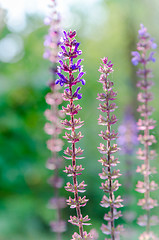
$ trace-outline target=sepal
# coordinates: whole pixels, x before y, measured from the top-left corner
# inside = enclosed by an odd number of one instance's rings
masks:
[[[139,181],[138,182],[136,186],[137,187],[136,190],[137,192],[144,193],[148,191],[154,191],[158,189],[158,184],[155,183],[155,181],[151,181],[149,184],[149,187],[145,182]]]
[[[108,124],[111,125],[115,124],[118,120],[114,114],[109,118],[111,119],[106,118],[101,115],[99,115],[98,124],[101,125],[106,125],[107,127]]]
[[[141,143],[141,144],[145,144],[146,143],[150,146],[154,143],[156,143],[156,140],[154,135],[152,135],[144,136],[146,135],[142,136],[144,135],[140,135],[139,134],[138,139]]]
[[[139,113],[140,111],[141,116],[143,117],[152,115],[152,113],[154,110],[154,108],[150,106],[145,107],[144,103],[143,105],[140,105],[137,110]]]
[[[79,219],[75,216],[71,217],[73,216],[70,216],[70,220],[67,221],[71,223],[74,225],[75,225],[79,226],[80,224],[85,225],[91,225],[91,224],[87,222],[91,220],[90,219],[87,214],[86,216],[81,218],[82,219]]]
[[[123,207],[122,203],[123,201],[121,198],[121,196],[119,196],[115,199],[112,201],[110,197],[109,199],[106,195],[104,195],[100,204],[101,206],[107,208],[113,206],[111,207],[118,208]]]
[[[72,185],[69,181],[65,187],[66,191],[72,192],[75,193],[76,191],[79,192],[85,192],[85,187],[87,186],[84,182],[83,180],[81,183],[76,186]]]
[[[101,166],[107,167],[111,166],[114,167],[119,163],[118,158],[113,157],[115,156],[110,156],[109,162],[106,156],[104,156],[99,159],[101,160],[97,160],[103,165]]]
[[[102,154],[110,154],[110,155],[120,150],[121,149],[117,147],[117,144],[113,144],[113,146],[110,146],[107,150],[107,146],[103,145],[105,144],[100,143],[100,147],[98,147],[99,152]]]
[[[69,166],[64,168],[66,169],[62,171],[65,172],[68,176],[68,177],[76,175],[81,175],[81,171],[85,170],[84,169],[83,167],[82,169],[82,165],[79,165],[75,166],[77,165],[73,166],[69,165]]]
[[[80,111],[82,109],[79,104],[75,106],[74,103],[71,107],[68,103],[67,108],[63,107],[62,108],[63,110],[62,111],[67,115],[71,115],[69,116],[77,114],[79,110]]]
[[[64,90],[64,93],[62,95],[63,100],[66,101],[70,101],[72,98],[72,96],[70,92],[66,90]]]
[[[140,168],[140,166],[137,166],[137,168],[136,172],[143,174],[145,176],[147,176],[151,174],[156,174],[157,172],[155,167],[150,167],[147,171],[146,166],[145,164],[142,164]]]
[[[50,109],[46,109],[45,113],[44,114],[48,121],[52,122],[53,123],[58,124],[56,123],[61,121],[60,120],[58,117],[63,118],[64,116],[64,114],[60,111],[57,112],[55,116],[55,113]]]
[[[58,152],[62,150],[63,142],[61,139],[49,139],[47,142],[47,146],[50,151],[54,152]]]
[[[54,125],[51,123],[46,123],[44,127],[45,132],[49,135],[59,135],[62,131],[61,126],[59,122],[57,122],[56,125]]]
[[[90,233],[87,234],[86,230],[83,234],[84,235],[83,238],[77,233],[76,232],[72,235],[72,239],[70,240],[94,240],[95,238],[94,239]]]
[[[100,190],[101,188],[104,192],[109,193],[113,192],[118,190],[119,186],[121,186],[121,184],[119,184],[118,180],[115,181],[111,183],[113,184],[111,184],[112,186],[110,190],[109,181],[105,181],[105,183],[101,183],[101,185]]]
[[[61,93],[57,92],[53,92],[55,93],[49,93],[47,94],[45,99],[47,104],[50,105],[60,105],[62,102],[62,97]]]
[[[111,225],[109,222],[108,225],[102,224],[102,225],[101,229],[103,233],[107,235],[111,235],[113,231],[114,233],[116,238],[114,239],[120,239],[119,236],[121,233],[122,232],[124,231],[123,225],[118,225],[115,229],[111,229]]]
[[[138,157],[137,155],[138,159],[143,160],[145,160],[146,156],[146,153],[144,149],[143,151],[140,147],[137,152]],[[154,150],[150,150],[149,153],[148,157],[151,161],[152,160],[157,157],[156,151]]]
[[[136,85],[138,87],[143,90],[147,90],[153,86],[154,84],[154,82],[150,80],[149,81],[145,81],[144,79],[139,81],[138,82]]]
[[[145,78],[145,76],[148,78],[152,78],[153,77],[152,72],[152,70],[150,69],[141,69],[139,68],[137,72],[136,72],[138,77],[143,78]],[[138,86],[136,87],[141,87],[139,86]]]
[[[66,139],[68,139],[66,140],[70,143],[75,143],[79,141],[81,141],[79,140],[83,138],[83,137],[81,132],[80,132],[76,134],[76,132],[71,132],[73,133],[69,134],[66,132],[65,131],[65,136],[62,137]]]
[[[142,209],[149,210],[157,206],[158,206],[157,200],[151,199],[153,198],[148,198],[147,202],[145,199],[141,199],[138,201],[138,205],[143,207],[142,208]]]
[[[58,157],[57,158],[51,157],[53,158],[49,158],[46,164],[46,168],[50,169],[48,170],[53,170],[57,169],[61,167],[63,162],[63,159]]]
[[[142,226],[146,226],[147,224],[147,215],[143,215],[139,217],[138,220],[138,225]],[[159,220],[158,216],[151,216],[150,219],[150,226],[154,226],[159,224]]]
[[[101,229],[101,230],[104,234],[109,235],[111,234],[111,226],[108,222],[108,225],[102,224]]]
[[[115,84],[107,78],[106,78],[105,74],[101,74],[98,82],[102,83],[104,86],[106,81],[107,81],[107,90],[111,90],[113,85]]]
[[[159,239],[151,230],[149,233],[145,232],[140,235],[139,240],[159,240]]]
[[[138,130],[143,130],[147,129],[151,130],[155,128],[155,125],[156,121],[152,119],[145,120],[139,119],[137,123],[138,126]]]
[[[109,222],[113,221],[117,219],[122,216],[121,211],[118,211],[118,212],[114,210],[113,214],[113,218],[111,215],[111,214],[110,210],[107,215],[106,213],[104,216],[104,220],[105,220]]]
[[[99,173],[100,178],[103,179],[109,179],[107,178],[111,177],[111,179],[115,179],[121,176],[120,171],[121,170],[118,170],[114,169],[110,174],[110,176],[108,170],[103,168],[102,171],[102,173]]]
[[[85,198],[87,197],[85,195],[82,199],[79,195],[77,203],[75,197],[73,200],[70,196],[68,200],[66,200],[67,204],[70,205],[70,208],[76,208],[76,206],[83,207],[84,207],[89,200]]]
[[[82,155],[84,150],[82,150],[79,146],[78,150],[76,147],[75,150],[75,155],[76,159],[82,159],[85,157],[78,157],[76,156],[81,156]],[[64,156],[64,158],[68,159],[72,159],[73,155],[73,153],[72,149],[67,148],[64,152],[64,154],[69,155],[67,156],[71,156],[69,157]]]
[[[112,103],[108,105],[107,103],[102,104],[104,105],[100,104],[99,105],[98,109],[102,111],[103,112],[111,112],[115,111],[115,110],[117,107],[115,103]]]
[[[81,127],[82,126],[83,126],[84,121],[81,121],[80,117],[79,119],[74,119],[74,123],[72,123],[71,119],[69,122],[66,118],[64,121],[61,121],[62,125],[64,125],[67,130],[72,130],[73,126],[75,130],[76,129],[77,129]]]
[[[117,138],[118,138],[118,133],[115,133],[115,131],[113,129],[112,132],[109,132],[107,129],[105,132],[101,131],[102,132],[98,135],[104,139],[102,140],[107,140],[105,141],[111,140],[109,141],[114,140]]]
[[[153,100],[153,94],[149,92],[145,93],[146,92],[140,92],[137,97],[138,101],[143,103],[148,102]]]

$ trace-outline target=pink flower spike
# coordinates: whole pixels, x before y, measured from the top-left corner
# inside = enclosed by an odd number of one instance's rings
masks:
[[[76,210],[77,216],[70,216],[69,222],[79,228],[79,234],[75,233],[73,234],[72,239],[80,240],[88,239],[90,235],[85,232],[83,226],[86,225],[90,225],[88,216],[84,217],[83,218],[81,208],[87,204],[88,200],[85,196],[80,198],[79,194],[85,192],[86,185],[83,180],[81,183],[77,180],[79,175],[81,176],[84,169],[81,165],[77,165],[77,160],[82,159],[83,150],[79,147],[77,150],[76,145],[83,137],[82,133],[78,129],[82,127],[84,122],[75,117],[82,108],[79,104],[74,103],[82,98],[81,87],[76,85],[80,84],[85,85],[85,81],[83,77],[85,73],[83,70],[83,66],[81,65],[82,59],[78,59],[82,52],[79,48],[80,42],[79,44],[75,38],[76,36],[76,31],[63,31],[63,37],[61,43],[61,50],[58,55],[61,59],[59,60],[59,64],[57,73],[58,77],[56,84],[60,84],[60,85],[65,87],[64,92],[62,95],[64,101],[67,101],[67,105],[62,106],[63,112],[69,117],[62,122],[63,127],[67,130],[62,138],[65,138],[70,145],[64,152],[65,155],[64,158],[70,161],[70,165],[66,166],[64,172],[73,180],[66,183],[65,190],[74,196],[73,198],[69,196],[67,203],[71,209],[75,208]]]
[[[50,222],[50,227],[52,231],[56,233],[56,239],[62,239],[62,233],[66,231],[66,222],[62,220],[61,216],[62,208],[66,208],[66,199],[60,196],[59,192],[59,188],[63,187],[63,179],[60,177],[62,170],[60,170],[63,164],[63,158],[59,157],[59,153],[62,149],[63,145],[63,141],[59,137],[59,135],[62,131],[62,126],[60,122],[62,115],[59,110],[59,106],[62,102],[62,95],[59,91],[60,87],[55,84],[57,78],[56,74],[57,70],[58,52],[61,34],[60,27],[60,17],[57,11],[56,6],[56,0],[49,0],[53,3],[49,6],[52,8],[52,12],[51,16],[45,18],[44,23],[45,25],[49,25],[49,29],[44,41],[45,51],[43,57],[51,62],[51,82],[49,82],[49,86],[50,90],[47,94],[45,98],[47,105],[48,103],[48,108],[44,113],[46,118],[48,122],[46,123],[44,128],[45,132],[49,135],[49,140],[47,140],[47,147],[51,152],[51,156],[48,160],[46,164],[46,168],[53,171],[53,175],[48,179],[48,183],[50,184],[54,191],[54,197],[51,198],[48,204],[48,209],[55,209],[57,218],[53,221]]]
[[[99,115],[98,124],[106,127],[105,131],[101,131],[99,135],[106,142],[105,144],[101,143],[98,149],[102,156],[99,162],[102,163],[103,168],[102,169],[102,173],[98,173],[101,179],[106,181],[101,183],[101,188],[108,196],[104,195],[100,205],[105,208],[109,208],[111,210],[105,214],[104,219],[109,224],[107,225],[102,224],[101,230],[105,234],[111,236],[111,239],[119,239],[120,232],[119,230],[120,226],[118,225],[115,229],[115,220],[121,216],[121,212],[116,210],[118,208],[124,206],[120,203],[123,201],[119,195],[115,200],[115,193],[121,185],[116,179],[120,177],[120,169],[111,169],[119,163],[118,159],[113,156],[116,152],[120,150],[116,143],[112,144],[112,140],[116,141],[118,137],[118,133],[112,130],[113,126],[118,120],[115,115],[114,112],[117,107],[115,103],[113,102],[116,98],[117,94],[113,89],[114,84],[108,77],[109,74],[113,72],[112,64],[110,60],[108,63],[108,57],[102,59],[103,63],[101,67],[100,65],[99,71],[101,74],[99,81],[103,84],[103,93],[98,94],[98,98],[97,99],[101,102],[98,109],[106,115]]]
[[[139,41],[137,44],[137,51],[132,52],[133,57],[131,62],[136,66],[139,62],[141,67],[137,70],[137,75],[140,79],[137,84],[137,87],[141,90],[138,94],[137,98],[140,104],[137,110],[140,114],[140,117],[137,123],[138,130],[142,132],[138,134],[138,139],[143,146],[138,150],[137,154],[137,158],[144,161],[144,165],[138,166],[136,172],[142,174],[144,181],[138,181],[136,187],[136,191],[140,193],[144,194],[144,198],[138,201],[138,205],[142,207],[145,211],[145,215],[138,218],[138,224],[145,227],[146,232],[140,235],[139,240],[147,240],[151,239],[156,240],[158,239],[151,230],[151,225],[157,225],[158,221],[152,224],[152,219],[150,210],[158,205],[156,200],[153,200],[150,196],[152,191],[158,190],[158,185],[154,181],[150,181],[150,176],[156,173],[156,168],[150,166],[150,160],[154,159],[156,155],[155,150],[150,150],[150,146],[157,142],[156,141],[155,137],[151,132],[155,127],[155,121],[148,116],[152,116],[153,109],[150,105],[149,102],[153,100],[153,95],[150,90],[153,85],[154,84],[152,80],[153,76],[152,71],[148,66],[148,62],[155,62],[155,58],[153,56],[155,52],[151,50],[157,47],[147,30],[147,28],[141,23],[138,37]]]

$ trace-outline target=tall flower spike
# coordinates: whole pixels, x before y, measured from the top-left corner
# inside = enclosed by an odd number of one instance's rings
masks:
[[[48,121],[45,125],[45,132],[52,137],[47,142],[47,146],[51,153],[51,158],[47,162],[46,167],[51,170],[54,170],[54,175],[47,181],[54,189],[54,197],[50,199],[49,204],[49,208],[56,209],[56,213],[57,217],[56,221],[50,222],[51,230],[57,234],[57,240],[62,240],[61,233],[66,231],[66,222],[61,219],[61,209],[66,207],[66,200],[64,197],[60,197],[59,193],[59,189],[63,186],[63,180],[60,176],[60,169],[63,164],[63,160],[58,153],[62,150],[63,142],[59,137],[62,129],[62,125],[60,124],[60,120],[62,116],[61,112],[58,110],[59,106],[62,102],[62,95],[59,91],[60,87],[55,84],[57,68],[57,64],[59,45],[60,40],[59,39],[61,34],[60,31],[60,21],[59,16],[56,10],[56,2],[52,0],[53,6],[52,5],[53,11],[51,16],[45,20],[45,23],[50,25],[49,34],[45,38],[44,46],[46,47],[44,55],[44,58],[48,58],[51,61],[52,65],[51,71],[52,75],[52,79],[50,85],[50,92],[46,96],[46,103],[51,107],[45,111],[45,115]]]
[[[139,36],[139,41],[137,44],[137,51],[132,52],[132,64],[136,65],[140,64],[142,67],[137,70],[137,75],[140,79],[137,84],[137,86],[141,91],[138,95],[138,101],[143,104],[139,106],[137,110],[140,113],[141,119],[139,119],[137,124],[140,131],[143,131],[143,134],[139,134],[138,138],[144,148],[138,150],[138,159],[145,161],[141,166],[138,166],[136,171],[144,176],[144,181],[138,181],[136,191],[144,194],[144,198],[139,200],[138,205],[142,207],[143,210],[145,210],[145,215],[138,217],[138,224],[145,227],[146,231],[138,238],[141,240],[154,240],[158,239],[150,230],[151,226],[159,224],[159,219],[155,216],[150,216],[150,210],[158,205],[156,200],[150,197],[150,192],[157,189],[157,184],[149,179],[151,174],[156,173],[156,168],[150,166],[150,160],[155,158],[156,154],[154,150],[150,150],[149,146],[156,142],[155,138],[151,133],[150,135],[150,130],[154,129],[155,125],[155,121],[149,117],[153,113],[153,108],[148,103],[153,99],[153,95],[149,90],[153,84],[152,78],[152,70],[147,67],[148,63],[152,61],[153,62],[155,61],[154,54],[155,53],[150,51],[158,46],[154,42],[150,35],[142,23],[139,32],[138,30]]]
[[[106,129],[99,134],[102,138],[102,139],[106,141],[106,145],[101,143],[98,149],[102,156],[99,161],[103,167],[102,171],[99,175],[102,180],[107,180],[101,184],[101,188],[108,196],[104,195],[102,200],[100,204],[103,207],[108,208],[111,210],[105,214],[104,219],[107,221],[108,225],[102,224],[101,231],[106,235],[110,235],[112,240],[120,239],[120,234],[123,229],[122,225],[115,226],[115,220],[122,216],[121,211],[117,211],[117,209],[123,206],[121,196],[115,196],[114,192],[118,190],[118,189],[121,184],[116,179],[121,175],[119,170],[113,169],[119,162],[117,158],[112,155],[117,152],[119,149],[116,143],[112,143],[112,141],[116,140],[119,134],[112,130],[112,125],[114,125],[118,120],[113,113],[117,107],[113,101],[116,99],[117,93],[113,91],[113,87],[114,83],[108,79],[109,74],[113,72],[113,65],[110,60],[108,63],[108,58],[103,58],[102,60],[103,64],[100,65],[99,71],[101,74],[99,82],[103,84],[103,93],[98,94],[98,100],[103,102],[99,104],[99,108],[102,112],[106,114],[106,116],[100,115],[98,120],[98,124],[106,126]]]
[[[82,95],[79,91],[80,91],[80,87],[75,87],[79,83],[85,84],[85,80],[83,78],[84,73],[82,69],[81,63],[82,59],[75,61],[78,56],[83,53],[79,50],[78,51],[79,43],[75,40],[76,32],[70,30],[67,34],[64,30],[64,37],[61,39],[63,43],[61,47],[62,51],[59,52],[59,56],[63,59],[59,61],[60,65],[58,68],[57,74],[59,78],[56,80],[56,84],[59,84],[66,87],[63,94],[63,100],[68,102],[67,107],[63,107],[63,112],[69,116],[69,120],[65,119],[62,123],[65,128],[70,131],[70,133],[66,132],[64,137],[71,145],[70,149],[69,146],[64,152],[66,156],[63,156],[72,163],[66,167],[64,171],[68,176],[73,178],[73,182],[71,184],[69,181],[65,187],[66,191],[74,193],[74,198],[70,197],[67,201],[67,203],[71,208],[75,208],[78,216],[70,216],[69,222],[79,227],[79,233],[74,233],[71,240],[91,239],[91,234],[87,234],[83,229],[83,225],[90,225],[88,215],[83,218],[81,211],[81,207],[84,207],[88,201],[85,196],[83,197],[79,196],[79,193],[85,192],[86,185],[84,181],[78,183],[77,178],[78,175],[81,175],[81,173],[84,169],[81,165],[77,165],[77,160],[83,159],[82,155],[83,151],[80,147],[76,149],[76,143],[80,141],[83,137],[80,131],[76,132],[83,124],[80,118],[78,119],[74,116],[82,109],[79,104],[75,105],[74,101],[81,99]]]

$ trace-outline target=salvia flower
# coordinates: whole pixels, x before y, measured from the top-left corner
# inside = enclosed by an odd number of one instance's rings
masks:
[[[139,32],[138,30],[139,36],[139,41],[137,44],[137,51],[132,53],[133,56],[132,61],[133,64],[136,65],[140,63],[141,67],[137,72],[137,75],[140,79],[137,84],[137,86],[140,90],[138,97],[138,101],[142,104],[138,107],[138,111],[142,117],[138,121],[137,125],[139,130],[143,132],[143,134],[139,134],[138,138],[141,143],[144,146],[138,150],[138,159],[145,161],[142,165],[137,167],[137,172],[143,174],[144,181],[138,181],[136,188],[136,191],[144,194],[144,198],[139,200],[138,205],[140,205],[145,212],[145,215],[138,217],[138,224],[146,228],[146,231],[138,238],[141,240],[154,240],[158,239],[149,228],[154,225],[158,225],[159,221],[157,216],[150,216],[150,209],[151,209],[158,205],[156,200],[151,198],[150,193],[151,191],[155,191],[158,187],[158,186],[155,182],[150,180],[150,175],[156,173],[156,169],[150,166],[150,160],[155,158],[156,154],[154,150],[150,150],[151,145],[156,142],[155,138],[150,132],[155,126],[155,121],[152,119],[150,117],[153,111],[153,107],[149,106],[149,102],[153,99],[153,95],[149,90],[153,84],[152,80],[150,80],[152,77],[152,70],[147,67],[148,63],[155,61],[153,49],[155,49],[157,46],[153,39],[150,36],[143,24],[142,23]],[[137,60],[133,59],[136,58]]]
[[[64,35],[61,41],[61,50],[59,53],[60,59],[59,61],[60,65],[57,72],[58,78],[55,83],[65,87],[63,95],[63,100],[69,102],[65,108],[63,105],[63,112],[70,117],[62,122],[63,126],[71,133],[66,132],[64,137],[71,145],[70,149],[69,147],[64,151],[65,155],[65,159],[72,162],[65,168],[64,172],[69,176],[67,177],[72,177],[73,182],[68,182],[65,187],[66,191],[73,193],[73,198],[71,197],[67,200],[67,204],[72,208],[76,209],[77,216],[70,216],[69,222],[74,225],[78,226],[79,230],[79,235],[78,233],[74,233],[71,240],[89,239],[93,239],[92,235],[83,230],[83,225],[90,225],[90,220],[87,214],[84,218],[81,212],[81,207],[85,206],[88,200],[85,196],[83,198],[78,194],[85,192],[86,183],[83,181],[79,183],[76,177],[82,174],[81,173],[84,169],[81,165],[77,165],[77,160],[83,159],[82,155],[83,151],[80,147],[76,148],[76,143],[80,141],[83,136],[81,132],[77,130],[83,125],[83,121],[79,118],[78,120],[75,116],[82,109],[79,104],[75,105],[75,100],[79,100],[83,96],[79,92],[81,88],[75,86],[80,83],[85,84],[85,80],[83,78],[84,73],[81,64],[82,59],[77,60],[75,59],[83,53],[79,48],[79,43],[75,40],[76,31],[71,31],[67,32],[64,31]]]
[[[45,23],[50,25],[49,34],[46,36],[44,44],[46,48],[44,55],[44,58],[48,58],[51,61],[52,65],[51,71],[52,75],[52,79],[50,85],[50,92],[46,96],[46,102],[50,108],[45,111],[45,115],[48,121],[45,125],[44,129],[46,133],[51,137],[47,142],[47,146],[51,153],[51,157],[47,160],[46,166],[49,170],[53,170],[55,174],[48,179],[48,183],[53,187],[54,191],[54,197],[51,198],[49,202],[48,207],[56,210],[57,217],[55,221],[51,221],[50,224],[51,230],[57,234],[57,240],[61,240],[61,233],[66,231],[66,222],[61,219],[61,209],[66,207],[66,200],[64,197],[60,197],[59,193],[59,189],[63,186],[63,180],[60,176],[60,169],[63,164],[63,159],[59,155],[59,153],[62,149],[63,145],[63,141],[59,138],[59,134],[60,134],[62,130],[62,126],[60,122],[63,115],[59,110],[59,106],[62,102],[62,95],[59,91],[60,87],[55,84],[57,68],[57,55],[59,47],[59,42],[60,32],[59,23],[60,21],[58,16],[59,16],[56,10],[56,1],[52,0],[53,6],[53,12],[51,17],[46,19]],[[49,53],[49,55],[46,54]]]
[[[115,196],[115,193],[121,185],[117,180],[120,175],[120,170],[113,169],[119,163],[118,159],[114,155],[119,149],[116,143],[111,143],[117,139],[118,135],[112,128],[112,127],[118,120],[113,113],[117,107],[113,101],[116,99],[117,93],[113,91],[113,87],[114,83],[107,77],[113,72],[113,65],[110,60],[108,63],[108,58],[103,58],[102,63],[99,69],[99,71],[101,74],[99,81],[103,86],[103,93],[98,94],[98,100],[102,102],[98,105],[101,112],[105,113],[105,116],[101,115],[99,116],[98,123],[100,125],[106,126],[106,129],[99,134],[106,143],[104,144],[101,143],[98,149],[102,156],[99,162],[103,165],[102,171],[99,175],[101,179],[106,181],[101,184],[101,188],[106,194],[103,198],[100,204],[102,207],[109,208],[109,212],[105,214],[104,218],[107,222],[107,225],[103,224],[101,228],[102,232],[107,235],[110,235],[112,240],[120,239],[120,234],[123,229],[122,225],[115,226],[115,220],[122,216],[120,211],[118,211],[118,208],[123,207],[122,203],[123,201],[120,196]]]

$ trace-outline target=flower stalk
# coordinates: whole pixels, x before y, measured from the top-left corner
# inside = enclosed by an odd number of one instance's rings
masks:
[[[132,52],[132,62],[135,66],[139,64],[143,67],[138,69],[137,75],[141,80],[138,81],[137,86],[140,90],[138,97],[138,101],[143,104],[139,106],[137,110],[140,114],[141,118],[139,119],[137,124],[140,131],[144,132],[138,136],[139,141],[144,146],[138,150],[138,159],[145,161],[141,166],[138,166],[136,171],[144,176],[144,181],[138,181],[136,191],[144,194],[144,198],[139,200],[138,205],[142,207],[142,209],[146,211],[146,214],[138,218],[138,223],[140,226],[144,226],[146,231],[138,238],[141,240],[147,240],[154,239],[152,240],[158,239],[153,233],[150,228],[150,227],[159,223],[159,220],[157,216],[151,216],[150,211],[153,208],[158,205],[156,200],[151,198],[150,192],[155,190],[159,187],[155,182],[150,180],[150,175],[156,173],[156,168],[150,166],[150,160],[155,158],[156,154],[155,150],[150,150],[150,146],[154,143],[156,143],[156,138],[149,132],[155,128],[155,121],[149,117],[152,115],[153,109],[148,103],[153,99],[153,95],[149,90],[154,83],[150,80],[153,76],[152,71],[148,66],[148,62],[155,62],[155,58],[153,56],[155,52],[151,52],[151,49],[155,49],[157,46],[153,39],[150,36],[143,24],[142,23],[139,32],[138,30],[139,36],[139,41],[137,44],[137,51]]]
[[[102,207],[109,208],[110,211],[106,214],[105,214],[104,218],[108,223],[108,225],[102,224],[101,230],[105,235],[110,235],[112,240],[120,239],[120,234],[123,229],[122,225],[115,226],[115,220],[122,216],[121,211],[117,211],[117,209],[123,206],[121,196],[115,197],[114,191],[117,191],[120,185],[117,179],[121,175],[120,170],[112,169],[119,163],[118,159],[113,156],[119,149],[116,143],[112,144],[112,141],[116,140],[119,134],[112,130],[112,125],[114,125],[118,120],[115,115],[110,113],[114,112],[117,107],[113,101],[116,99],[117,93],[113,91],[113,87],[114,83],[108,78],[109,74],[113,72],[112,63],[108,62],[108,58],[103,58],[102,60],[103,64],[100,66],[99,71],[101,74],[99,81],[103,86],[103,93],[99,94],[97,99],[103,103],[99,104],[99,108],[102,112],[106,113],[106,116],[99,115],[98,124],[106,126],[106,131],[101,131],[100,135],[105,142],[106,140],[106,145],[101,143],[98,148],[99,152],[103,155],[99,161],[103,167],[102,171],[99,175],[102,180],[106,180],[105,183],[102,183],[100,188],[106,193],[108,194],[108,198],[105,194],[100,204]]]
[[[78,59],[75,63],[76,58],[82,54],[82,50],[77,50],[80,44],[75,40],[76,32],[70,30],[67,34],[64,30],[64,36],[61,41],[62,41],[61,49],[63,50],[59,54],[61,60],[59,60],[60,65],[58,68],[57,74],[59,78],[56,80],[56,84],[59,84],[66,87],[63,94],[63,100],[68,102],[67,107],[62,107],[64,112],[70,119],[65,119],[62,123],[66,130],[70,131],[70,133],[66,132],[64,138],[71,144],[71,148],[68,147],[64,152],[65,154],[64,158],[71,161],[71,164],[65,168],[64,172],[69,176],[67,177],[72,177],[72,183],[68,182],[65,188],[67,192],[73,192],[74,198],[70,197],[67,201],[67,203],[70,207],[76,209],[77,216],[70,216],[69,222],[74,225],[78,226],[79,230],[79,234],[75,232],[72,237],[72,240],[89,239],[91,239],[91,235],[84,231],[83,226],[86,225],[90,225],[88,216],[83,217],[81,211],[81,207],[85,206],[88,200],[85,196],[83,197],[79,196],[79,193],[85,192],[86,183],[83,181],[79,183],[77,177],[83,173],[81,173],[84,169],[81,165],[77,165],[77,160],[82,159],[81,154],[82,156],[83,151],[80,147],[76,149],[76,143],[80,141],[83,137],[80,131],[79,132],[75,131],[82,126],[84,122],[80,118],[78,119],[74,116],[82,109],[79,104],[75,106],[75,101],[76,101],[82,98],[82,94],[78,91],[82,88],[80,87],[75,88],[77,84],[81,82],[85,86],[85,81],[83,78],[84,73],[83,70],[83,66],[81,65],[82,59]]]

